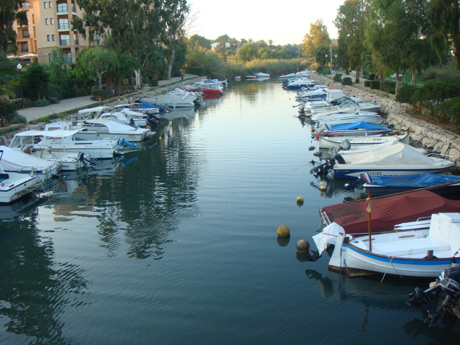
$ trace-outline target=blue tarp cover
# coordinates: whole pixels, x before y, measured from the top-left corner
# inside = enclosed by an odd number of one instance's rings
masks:
[[[452,182],[460,181],[460,176],[449,175],[433,174],[428,173],[424,174],[413,175],[389,176],[379,176],[381,177],[373,176],[371,178],[372,180],[371,185],[377,185],[387,187],[426,187],[435,186]]]
[[[353,123],[341,125],[335,125],[331,126],[331,130],[335,131],[340,130],[364,129],[370,129],[370,130],[374,129],[378,130],[379,129],[388,129],[385,127],[368,123],[363,121],[359,121]]]

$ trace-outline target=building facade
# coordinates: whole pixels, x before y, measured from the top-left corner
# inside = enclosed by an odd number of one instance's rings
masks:
[[[73,28],[71,23],[73,16],[82,17],[82,12],[77,5],[74,0],[30,0],[22,2],[20,11],[27,11],[28,25],[19,27],[17,22],[13,27],[17,34],[16,44],[17,46],[17,54],[20,59],[26,61],[38,60],[39,63],[46,63],[50,61],[51,57],[51,52],[55,49],[62,49],[66,63],[75,63],[79,51],[88,46],[88,41]]]

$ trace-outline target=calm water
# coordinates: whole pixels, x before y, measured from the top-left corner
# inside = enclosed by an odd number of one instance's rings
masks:
[[[104,162],[97,170],[81,176],[68,176],[54,187],[55,197],[42,203],[22,203],[0,208],[0,344],[354,344],[459,344],[460,328],[455,320],[447,317],[435,327],[427,328],[423,322],[424,313],[405,305],[406,295],[417,285],[424,286],[425,282],[403,281],[399,279],[350,279],[327,270],[328,257],[310,263],[296,257],[295,243],[300,239],[310,240],[319,226],[318,208],[340,202],[347,196],[340,183],[330,184],[326,193],[319,192],[319,180],[309,174],[313,154],[309,132],[296,117],[294,93],[284,91],[276,80],[233,84],[221,99],[210,101],[196,112],[177,112],[169,114],[154,140],[141,149],[113,162]],[[277,241],[276,230],[281,223],[290,226],[292,237],[286,242]],[[296,205],[298,194],[306,199],[302,208]]]

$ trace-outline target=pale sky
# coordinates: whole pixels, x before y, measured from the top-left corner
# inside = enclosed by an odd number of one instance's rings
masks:
[[[261,40],[267,41],[272,40],[274,45],[301,44],[305,35],[310,29],[310,24],[321,18],[327,27],[330,38],[337,38],[337,30],[333,22],[336,16],[339,6],[343,4],[344,0],[281,0],[274,1],[260,0],[188,0],[191,12],[192,21],[189,25],[188,36],[196,34],[212,40],[222,35],[226,34],[232,38],[239,40],[243,39],[256,41]]]

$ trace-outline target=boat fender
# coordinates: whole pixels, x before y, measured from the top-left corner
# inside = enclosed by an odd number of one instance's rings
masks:
[[[136,146],[137,145],[128,141],[123,137],[121,137],[118,142],[118,145],[125,147],[128,146],[135,148]]]
[[[336,161],[340,164],[344,164],[346,163],[344,159],[340,154],[336,154],[334,157]]]

